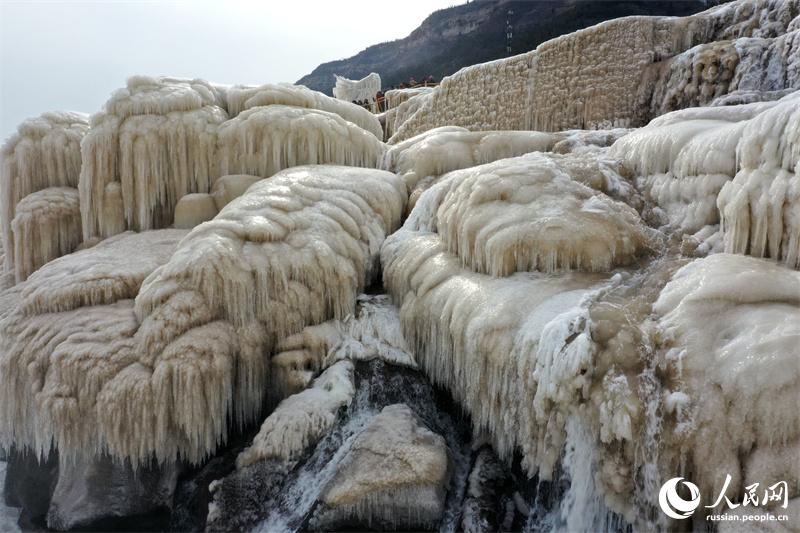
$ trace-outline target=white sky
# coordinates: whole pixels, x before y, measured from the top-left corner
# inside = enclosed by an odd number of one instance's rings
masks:
[[[294,82],[323,62],[349,57],[371,45],[405,37],[435,10],[461,3],[465,0],[376,0],[192,1],[31,1],[0,0],[0,141],[13,132],[21,121],[46,111],[66,109],[91,113],[99,110],[113,90],[123,86],[126,77],[137,74],[203,78],[213,82],[259,84],[285,81]]]

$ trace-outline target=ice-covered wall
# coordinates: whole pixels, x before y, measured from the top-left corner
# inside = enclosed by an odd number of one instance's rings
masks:
[[[403,103],[414,97],[428,93],[434,90],[434,87],[414,87],[416,88],[402,89],[397,89],[386,91],[385,94],[386,104],[387,110],[393,109],[398,107]]]
[[[81,142],[89,129],[88,116],[81,113],[62,111],[47,113],[38,118],[28,119],[18,126],[17,132],[6,139],[0,152],[0,219],[6,270],[12,268],[15,260],[12,222],[15,216],[17,204],[28,195],[47,188],[56,187],[77,187],[81,169]]]
[[[461,126],[473,130],[516,130],[525,129],[527,112],[526,99],[528,92],[528,76],[533,52],[522,55],[468,67],[442,80],[441,84],[431,92],[411,99],[398,108],[398,114],[403,110],[403,106],[418,101],[420,106],[409,119],[403,121],[396,117],[394,127],[395,133],[389,143],[396,143],[440,126]]]
[[[447,78],[406,121],[395,119],[393,144],[437,127],[448,125],[464,126],[472,130],[500,130],[533,129],[543,131],[641,126],[659,113],[706,103],[731,91],[758,91],[764,93],[798,87],[798,16],[800,12],[797,2],[776,0],[740,0],[688,17],[629,17],[613,20],[545,42],[532,52],[466,68]]]

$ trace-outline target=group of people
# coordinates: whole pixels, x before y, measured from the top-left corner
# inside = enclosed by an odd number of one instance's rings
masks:
[[[432,75],[427,78],[421,78],[421,81],[417,82],[414,78],[410,78],[408,83],[404,82],[397,86],[392,85],[390,90],[399,89],[405,89],[421,87],[431,87],[437,85],[437,83]]]
[[[366,99],[362,100],[353,100],[352,103],[372,111],[373,102],[376,107],[376,112],[382,112],[386,111],[386,101],[385,92],[381,90],[376,93],[371,102]],[[429,76],[428,78],[422,78],[422,82],[417,82],[414,78],[410,78],[408,83],[404,82],[397,86],[392,85],[390,90],[415,88],[422,87],[430,87],[438,85],[433,76]]]

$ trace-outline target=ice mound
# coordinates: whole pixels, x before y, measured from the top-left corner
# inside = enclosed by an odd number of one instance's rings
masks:
[[[339,408],[350,404],[355,392],[353,380],[353,364],[348,361],[342,361],[333,365],[314,380],[313,386],[289,397],[281,403],[263,423],[252,444],[236,458],[236,467],[240,469],[266,458],[281,458],[287,466],[287,471],[307,448],[317,443],[323,435],[333,427]]]
[[[185,195],[198,192],[206,193],[219,175],[216,160],[217,128],[228,119],[220,91],[204,80],[181,80],[165,77],[157,78],[135,76],[127,79],[127,87],[113,93],[100,112],[91,117],[91,129],[82,143],[82,161],[80,185],[81,207],[84,241],[95,236],[108,237],[128,230],[140,231],[168,227],[173,221],[175,204]]]
[[[658,317],[663,353],[661,360],[668,376],[664,383],[665,437],[660,459],[662,471],[680,472],[698,485],[704,501],[714,502],[722,490],[727,474],[733,477],[726,496],[735,501],[742,487],[759,482],[763,488],[782,480],[788,483],[789,499],[800,496],[800,399],[800,361],[797,350],[800,340],[800,273],[777,263],[741,255],[718,254],[690,263],[676,273],[663,290],[654,307]]]
[[[438,210],[438,228],[445,245],[474,271],[496,276],[506,276],[519,271],[539,270],[549,272],[565,269],[592,271],[607,271],[618,265],[628,264],[651,247],[647,242],[652,237],[634,209],[574,180],[563,170],[569,170],[569,165],[561,166],[558,158],[533,154],[520,158],[501,161],[450,174],[451,187]]]
[[[153,378],[119,379],[116,393],[122,405],[133,402],[139,387],[152,387],[176,421],[194,440],[165,447],[153,444],[158,453],[168,456],[178,449],[193,461],[214,449],[223,432],[225,413],[232,409],[234,421],[247,422],[258,413],[265,391],[270,353],[281,338],[332,318],[343,318],[354,311],[357,295],[377,273],[378,250],[386,235],[398,225],[406,200],[404,183],[394,175],[383,171],[329,166],[293,168],[251,186],[246,194],[227,205],[214,220],[200,225],[188,235],[168,263],[154,272],[144,283],[136,301],[136,312],[142,324],[136,338],[146,363],[155,367]],[[172,382],[187,381],[182,387],[206,396],[205,404],[181,400],[172,406]],[[216,382],[220,390],[202,391]],[[123,450],[121,455],[134,454],[135,450]],[[161,431],[155,424],[148,431]]]
[[[175,205],[173,227],[177,229],[191,229],[200,224],[214,218],[218,214],[217,203],[214,196],[209,193],[191,193],[181,198]]]
[[[17,132],[8,137],[0,150],[0,218],[6,270],[13,268],[15,259],[12,223],[15,216],[17,204],[28,195],[44,189],[58,187],[77,187],[81,169],[81,141],[89,130],[88,116],[81,113],[61,111],[44,113],[41,117],[28,119],[18,126]],[[31,256],[32,250],[25,253]]]
[[[331,479],[323,489],[319,499],[326,505],[317,510],[311,520],[312,530],[323,526],[324,530],[335,524],[354,519],[363,524],[380,526],[401,524],[410,528],[433,527],[440,522],[444,508],[445,498],[452,473],[452,460],[444,438],[430,430],[413,410],[402,404],[386,406],[358,436]]]
[[[65,456],[71,453],[93,456],[101,452],[108,437],[98,421],[98,406],[102,392],[116,374],[138,359],[133,336],[138,327],[132,300],[145,276],[170,257],[185,232],[172,230],[160,232],[122,235],[89,249],[59,258],[43,266],[26,281],[3,293],[3,319],[0,323],[0,372],[4,410],[0,414],[3,445],[30,446],[42,453],[49,452],[52,441]]]
[[[507,277],[493,277],[463,268],[461,260],[447,249],[442,237],[430,231],[435,222],[424,218],[425,213],[436,213],[435,207],[426,205],[440,203],[443,196],[437,189],[446,189],[446,181],[425,192],[403,228],[388,238],[383,248],[384,282],[400,308],[400,315],[406,337],[415,349],[419,364],[433,381],[446,386],[473,418],[475,431],[489,430],[498,453],[507,458],[516,445],[537,439],[529,433],[537,430],[537,420],[532,410],[536,381],[518,378],[531,375],[537,357],[535,349],[547,323],[574,307],[586,296],[604,285],[605,275],[577,272],[554,277],[538,273],[520,273]],[[530,451],[531,473],[536,472],[545,451],[536,452],[534,444]],[[523,351],[517,348],[524,330],[529,348]],[[554,339],[547,349],[561,349],[560,341]],[[582,328],[587,323],[576,319],[574,327]],[[565,317],[565,329],[569,330],[572,317]],[[563,339],[575,339],[568,330]]]
[[[279,105],[268,105],[248,109],[223,124],[219,129],[219,149],[217,155],[221,174],[246,174],[268,177],[285,168],[302,165],[317,164],[332,164],[376,168],[383,151],[383,144],[376,136],[348,121],[337,114],[324,111]]]
[[[519,156],[533,151],[547,151],[552,148],[554,141],[550,133],[514,131],[502,132],[470,132],[462,128],[444,127],[432,130],[393,146],[387,152],[382,163],[383,167],[404,177],[410,192],[425,178],[431,176],[438,176],[454,170],[468,168],[500,159]]]
[[[220,177],[213,185],[210,192],[214,199],[218,211],[222,210],[222,208],[233,200],[244,194],[250,185],[262,179],[261,177],[243,174],[239,175],[229,175]]]
[[[244,111],[258,106],[281,105],[321,110],[339,115],[344,119],[375,135],[378,140],[382,138],[383,132],[378,119],[366,109],[351,103],[353,99],[361,100],[365,97],[337,100],[317,91],[313,91],[303,86],[281,83],[253,86],[235,85],[227,90],[228,113],[232,119]],[[377,88],[371,91],[367,98],[371,102],[380,88],[379,82]]]
[[[23,281],[41,266],[54,259],[72,252],[81,241],[81,221],[78,189],[70,187],[51,187],[28,195],[17,204],[11,227],[14,238],[14,271],[17,282]]]

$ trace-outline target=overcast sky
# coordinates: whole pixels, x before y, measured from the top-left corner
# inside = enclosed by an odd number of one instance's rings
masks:
[[[221,83],[261,84],[285,81],[294,82],[324,62],[350,57],[370,45],[405,37],[435,10],[461,3],[465,0],[418,0],[382,1],[367,0],[201,1],[24,1],[0,0],[0,140],[13,132],[21,121],[46,111],[64,109],[92,113],[100,109],[112,91],[124,85],[124,79],[133,74],[162,75],[193,78],[198,77]]]

